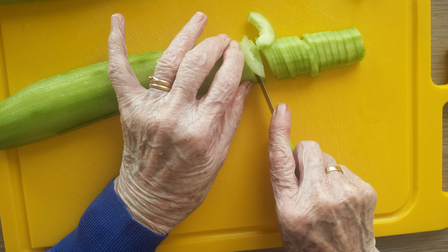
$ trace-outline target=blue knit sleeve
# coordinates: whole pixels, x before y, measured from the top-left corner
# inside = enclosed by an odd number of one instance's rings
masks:
[[[114,189],[113,181],[111,181],[102,192],[89,206],[81,218],[77,228],[48,251],[53,252],[58,252],[75,251],[79,252],[84,251],[94,252],[105,251],[111,252],[116,251],[155,251],[156,247],[167,237],[153,232],[133,219],[123,203],[116,193]]]

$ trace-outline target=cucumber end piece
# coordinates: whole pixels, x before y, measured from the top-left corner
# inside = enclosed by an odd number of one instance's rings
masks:
[[[244,36],[242,42],[240,42],[240,46],[244,56],[245,62],[254,73],[264,78],[265,76],[264,66],[263,65],[260,53],[255,45],[253,41],[248,39],[247,36]]]
[[[274,41],[275,37],[275,33],[270,22],[261,14],[257,12],[250,12],[247,18],[249,22],[255,26],[258,30],[260,35],[258,39],[257,38],[255,44],[256,42],[257,47],[259,50],[263,50],[269,47]]]

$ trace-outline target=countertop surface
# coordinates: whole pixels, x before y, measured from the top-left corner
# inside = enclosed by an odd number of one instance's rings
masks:
[[[448,81],[447,73],[448,45],[446,42],[448,39],[448,1],[440,0],[432,0],[432,75],[434,83],[439,84],[446,84]],[[448,228],[444,230],[422,233],[384,237],[377,238],[377,248],[381,251],[406,251],[410,252],[417,251],[429,251],[433,252],[438,251],[448,251]],[[444,107],[443,147],[443,167],[444,177],[448,177],[448,105]],[[274,249],[255,250],[259,252],[276,252],[285,251],[281,248],[272,248]],[[3,237],[0,228],[0,252],[4,252]],[[444,178],[443,185],[444,191],[448,190],[448,179]]]

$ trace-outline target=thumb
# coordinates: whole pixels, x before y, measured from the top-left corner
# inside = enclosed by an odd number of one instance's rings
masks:
[[[140,84],[133,71],[129,63],[128,58],[125,37],[125,18],[120,14],[114,14],[111,18],[111,29],[108,41],[109,60],[108,73],[116,94],[119,103],[131,93],[141,92],[144,88]]]
[[[269,155],[271,167],[271,181],[276,199],[278,198],[279,194],[287,193],[288,194],[292,193],[293,194],[298,191],[298,181],[295,175],[295,161],[290,146],[291,113],[286,104],[280,103],[275,110],[271,120],[269,134]]]

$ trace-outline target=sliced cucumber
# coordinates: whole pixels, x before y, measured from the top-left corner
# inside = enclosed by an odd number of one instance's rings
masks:
[[[301,40],[296,36],[292,36],[291,38],[290,36],[292,43],[294,43],[296,45],[294,49],[297,50],[299,50],[301,55],[303,59],[303,70],[304,68],[303,74],[309,74],[311,69],[310,58],[308,54],[307,49],[304,42]]]
[[[338,48],[335,37],[334,36],[332,31],[327,31],[323,33],[327,38],[329,42],[331,49],[333,57],[333,67],[338,67],[340,64],[340,56]]]
[[[340,57],[340,62],[339,66],[343,66],[346,65],[348,57],[347,56],[347,52],[344,41],[342,37],[338,31],[334,31],[332,32],[335,38],[339,53]]]
[[[347,58],[348,56],[347,62],[345,65],[345,66],[350,65],[356,63],[358,58],[357,53],[356,47],[352,37],[349,31],[345,30],[340,30],[339,32],[342,37],[344,41],[347,52]]]
[[[330,45],[328,39],[323,32],[316,33],[316,35],[318,35],[322,42],[323,48],[324,46],[325,53],[327,60],[327,69],[333,68],[334,67],[334,63],[333,56]]]
[[[256,74],[264,78],[265,77],[264,66],[263,67],[261,56],[256,46],[253,41],[248,39],[247,36],[244,36],[242,41],[240,44],[245,60],[245,61],[252,71]]]
[[[250,12],[247,18],[249,22],[255,26],[258,30],[260,35],[258,39],[256,39],[256,44],[258,49],[261,50],[268,48],[274,41],[275,37],[275,33],[270,23],[264,16],[259,13],[255,12]]]
[[[310,76],[313,77],[313,78],[318,76],[319,72],[319,70],[317,56],[316,56],[308,43],[304,41],[304,44],[306,48],[306,52],[307,52],[310,59]]]
[[[314,55],[315,55],[315,59],[318,65],[318,68],[321,69],[321,64],[319,55],[318,55],[316,43],[315,44],[314,40],[310,34],[303,34],[303,42],[306,42],[312,50]]]
[[[283,57],[278,47],[278,44],[275,39],[274,42],[267,48],[263,50],[262,51],[266,58],[270,67],[273,72],[275,78],[280,79],[282,79],[290,77],[289,72],[286,65]]]
[[[304,43],[296,36],[287,37],[287,38],[291,46],[291,50],[295,55],[297,59],[297,61],[296,63],[298,67],[300,70],[299,75],[304,75],[309,73],[306,69],[305,64],[305,60],[304,56],[301,51],[299,47],[299,43]]]
[[[359,31],[355,28],[349,28],[351,29],[347,29],[350,33],[351,34],[355,44],[357,52],[358,61],[361,61],[365,56],[366,51],[365,48],[363,41],[362,36]]]
[[[298,68],[297,63],[296,65],[297,60],[295,56],[291,51],[290,49],[291,47],[286,36],[275,40],[275,44],[276,42],[279,50],[282,55],[287,68],[290,76],[290,78],[295,78],[299,75],[300,71]]]
[[[328,61],[326,55],[325,50],[323,46],[322,42],[318,34],[311,34],[311,36],[313,39],[316,45],[318,55],[321,63],[321,67],[318,69],[321,71],[328,69]]]

